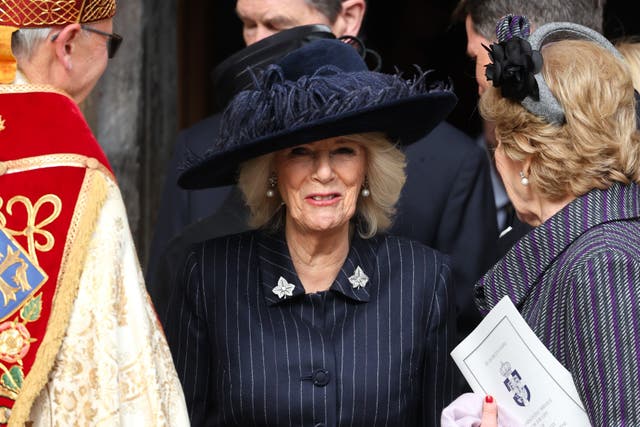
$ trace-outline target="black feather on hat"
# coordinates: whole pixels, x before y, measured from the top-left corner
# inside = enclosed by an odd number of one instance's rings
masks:
[[[254,89],[241,92],[233,99],[225,110],[219,135],[213,147],[201,158],[193,159],[179,178],[179,183],[183,188],[198,189],[235,183],[239,164],[252,158],[289,147],[337,136],[368,132],[383,132],[403,146],[410,144],[426,135],[451,112],[457,101],[449,83],[437,80],[431,72],[421,73],[415,78],[407,80],[400,76],[368,71],[366,64],[354,48],[338,40],[319,40],[310,43],[288,54],[276,65],[269,66],[256,80]]]

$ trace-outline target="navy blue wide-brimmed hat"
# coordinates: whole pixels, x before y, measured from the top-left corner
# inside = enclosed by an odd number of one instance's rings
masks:
[[[283,30],[256,42],[240,50],[227,58],[215,67],[212,73],[212,78],[215,90],[215,101],[218,108],[223,109],[238,92],[249,89],[253,86],[253,75],[257,71],[267,67],[291,52],[313,41],[321,39],[337,39],[328,26],[320,24],[312,24],[310,25],[298,26]]]
[[[427,72],[408,80],[399,75],[392,75],[369,71],[364,61],[353,47],[338,40],[319,40],[310,43],[288,54],[277,63],[266,68],[256,79],[255,88],[240,92],[230,103],[224,113],[219,134],[212,148],[200,158],[191,159],[179,179],[180,186],[187,189],[199,189],[236,183],[238,167],[241,163],[252,158],[289,147],[343,135],[370,132],[383,132],[401,145],[411,144],[426,135],[452,111],[457,101],[449,82],[436,79],[435,73]]]

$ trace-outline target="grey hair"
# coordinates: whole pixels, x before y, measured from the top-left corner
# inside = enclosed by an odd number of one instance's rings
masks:
[[[330,23],[333,24],[336,20],[338,16],[342,9],[342,0],[305,0],[306,3],[327,17]]]
[[[538,27],[550,22],[572,22],[588,27],[602,34],[603,14],[605,0],[565,0],[561,1],[555,0],[461,0],[456,9],[456,14],[461,17],[470,15],[476,31],[488,40],[496,40],[496,23],[504,16],[510,14],[525,16],[530,20],[534,30]]]
[[[368,238],[386,230],[391,226],[396,204],[406,180],[405,169],[406,161],[405,156],[383,133],[374,132],[344,136],[350,140],[360,143],[365,149],[367,154],[367,179],[370,196],[358,198],[355,216],[358,232],[362,238]],[[273,171],[274,152],[244,162],[240,167],[238,185],[251,212],[249,223],[251,228],[265,228],[278,231],[283,225],[282,199],[276,190],[275,197],[267,197],[266,193],[269,188],[269,178]]]
[[[16,58],[20,57],[25,58],[30,58],[35,50],[43,41],[47,39],[53,30],[52,26],[43,28],[28,28],[20,29],[12,34],[12,51]]]

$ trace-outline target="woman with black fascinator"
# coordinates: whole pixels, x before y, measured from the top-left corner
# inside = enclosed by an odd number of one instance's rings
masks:
[[[636,127],[634,90],[629,72],[619,52],[601,35],[585,27],[568,23],[552,23],[541,26],[526,40],[527,35],[510,31],[522,27],[522,17],[508,17],[497,26],[506,29],[498,43],[490,47],[493,64],[487,65],[487,76],[495,86],[482,95],[480,106],[482,117],[496,124],[496,165],[520,219],[535,227],[514,246],[476,285],[476,302],[482,312],[487,313],[506,295],[511,299],[531,328],[557,359],[570,371],[591,424],[595,426],[640,425],[640,365],[638,357],[640,346],[640,198],[640,139]]]

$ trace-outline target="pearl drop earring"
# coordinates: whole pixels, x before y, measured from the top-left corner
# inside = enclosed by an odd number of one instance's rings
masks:
[[[367,198],[365,197],[369,197],[371,193],[368,187],[368,180],[365,176],[365,178],[361,192],[362,197]]]
[[[529,184],[529,180],[525,175],[523,171],[520,171],[519,174],[521,179],[520,180],[521,184],[524,186],[528,186]]]
[[[266,191],[266,196],[269,198],[273,198],[275,195],[275,188],[277,184],[277,176],[273,173],[268,179],[269,184],[270,188]]]

